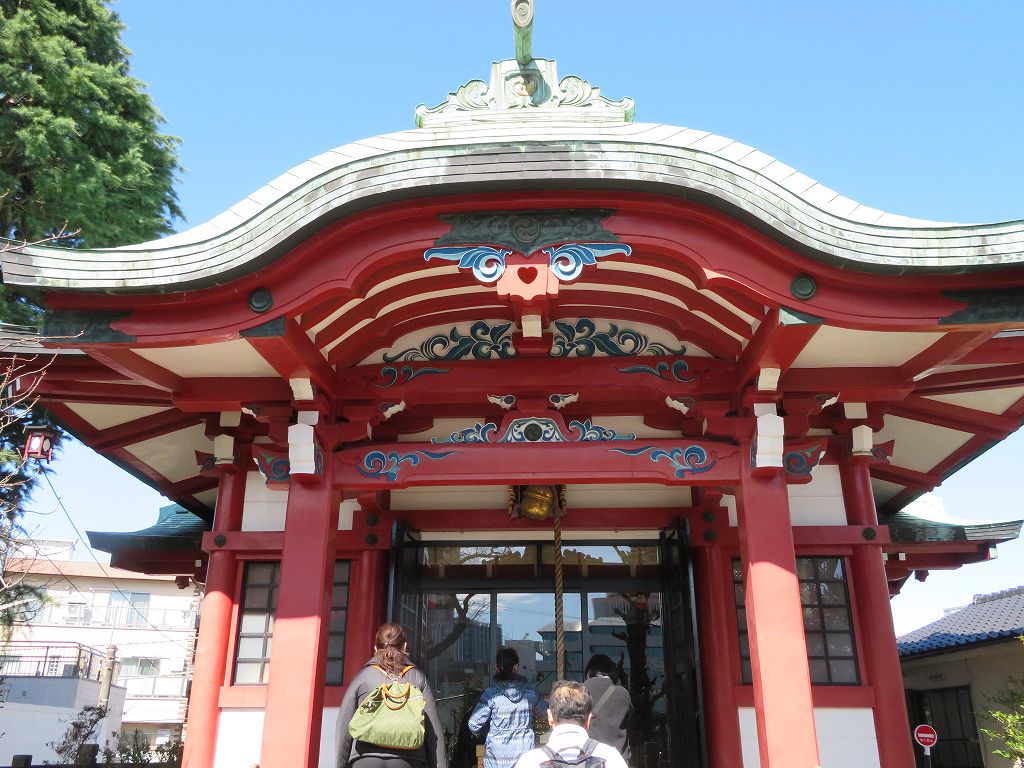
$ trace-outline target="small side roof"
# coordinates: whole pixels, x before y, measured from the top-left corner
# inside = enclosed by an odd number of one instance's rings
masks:
[[[132,532],[87,532],[90,544],[93,548],[110,554],[112,565],[148,573],[191,574],[197,570],[196,563],[205,559],[201,546],[202,534],[210,528],[208,523],[180,505],[174,504],[160,508],[158,521],[150,527]]]
[[[931,653],[940,650],[972,646],[984,642],[1024,635],[1024,585],[986,595],[976,595],[972,603],[926,626],[898,638],[899,655],[904,658]]]

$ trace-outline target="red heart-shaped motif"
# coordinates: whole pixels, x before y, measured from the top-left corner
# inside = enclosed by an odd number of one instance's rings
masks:
[[[518,278],[525,284],[530,284],[537,278],[538,274],[537,267],[518,267]]]

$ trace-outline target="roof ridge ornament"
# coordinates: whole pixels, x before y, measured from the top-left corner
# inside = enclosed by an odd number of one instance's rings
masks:
[[[532,49],[532,37],[534,13],[534,0],[512,0],[511,7],[513,22],[515,50],[516,61],[522,66],[528,65],[533,60]]]
[[[443,127],[485,122],[564,121],[586,123],[626,123],[634,121],[636,103],[629,97],[614,101],[601,95],[599,88],[576,76],[568,76],[559,80],[555,60],[533,58],[532,43],[534,0],[512,0],[515,58],[492,63],[490,84],[480,80],[471,80],[449,95],[446,102],[430,109],[423,103],[415,109],[415,125],[420,128]]]

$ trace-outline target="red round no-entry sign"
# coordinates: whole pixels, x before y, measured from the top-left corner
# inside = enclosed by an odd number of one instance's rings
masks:
[[[934,727],[928,724],[920,724],[914,730],[914,738],[919,745],[927,749],[934,746],[937,742],[938,738],[937,733]]]

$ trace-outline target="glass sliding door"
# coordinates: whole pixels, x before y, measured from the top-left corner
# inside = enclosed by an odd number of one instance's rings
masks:
[[[555,681],[556,669],[556,626],[554,622],[554,594],[550,592],[503,593],[496,594],[496,647],[505,646],[515,648],[520,658],[520,671],[546,697]],[[566,591],[563,602],[564,609],[565,679],[583,680],[581,594]]]
[[[672,529],[658,546],[650,544],[571,543],[563,548],[565,678],[581,681],[586,663],[595,653],[609,656],[618,669],[620,683],[630,692],[634,713],[630,734],[632,768],[702,768],[699,695],[693,688],[698,679],[692,611],[692,591],[685,530]],[[394,553],[403,573],[394,579],[393,615],[404,624],[411,642],[414,661],[425,670],[437,695],[452,768],[475,768],[477,746],[464,724],[483,689],[493,681],[495,651],[502,646],[513,647],[520,657],[520,672],[547,696],[556,678],[557,641],[554,592],[554,549],[549,542],[425,543],[409,537]],[[546,738],[546,722],[535,723],[539,740]]]

